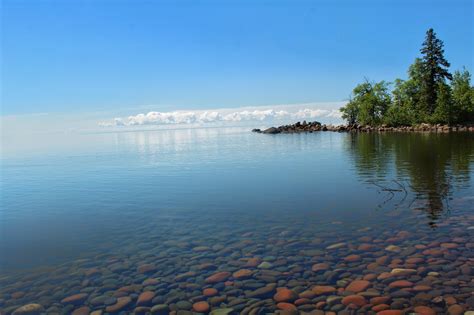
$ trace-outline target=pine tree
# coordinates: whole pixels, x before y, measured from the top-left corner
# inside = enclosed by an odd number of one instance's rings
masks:
[[[438,88],[441,84],[445,82],[445,78],[451,80],[452,76],[448,71],[450,64],[444,57],[444,51],[443,47],[444,45],[442,41],[436,37],[436,34],[431,27],[427,32],[425,40],[420,51],[423,56],[422,60],[423,70],[424,91],[423,96],[424,105],[426,108],[427,114],[431,115],[435,110],[437,102]]]

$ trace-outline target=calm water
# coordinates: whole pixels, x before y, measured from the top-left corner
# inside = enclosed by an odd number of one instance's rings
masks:
[[[109,304],[92,300],[105,295],[111,299],[130,297],[131,301],[118,311],[133,312],[138,295],[145,289],[154,292],[154,299],[140,305],[147,307],[164,304],[171,309],[189,309],[188,305],[175,306],[178,301],[193,302],[208,299],[202,296],[202,288],[213,287],[228,298],[211,304],[212,309],[232,306],[235,313],[252,306],[249,292],[274,284],[300,293],[320,284],[342,289],[349,283],[373,273],[379,275],[396,267],[414,267],[406,258],[424,258],[423,270],[403,277],[417,285],[429,285],[430,289],[419,291],[433,296],[416,299],[418,291],[394,297],[392,287],[386,290],[387,281],[367,278],[372,284],[361,311],[371,310],[369,297],[391,295],[388,307],[402,309],[417,305],[427,305],[437,311],[445,311],[450,305],[431,302],[437,296],[455,296],[460,307],[469,309],[472,272],[467,268],[473,265],[474,201],[474,134],[369,134],[323,133],[280,135],[251,134],[247,129],[223,128],[91,134],[80,135],[76,145],[52,147],[46,151],[4,156],[2,162],[0,264],[0,308],[9,313],[23,304],[38,303],[49,313],[70,313],[76,308],[87,307],[91,310],[105,310]],[[340,310],[355,307],[343,301],[331,304],[317,295],[310,304],[297,305],[299,310],[309,311],[319,302],[327,303],[317,307],[323,310]],[[207,277],[218,271],[231,273],[245,267],[253,274],[247,281],[233,276],[224,277],[229,283],[206,281]],[[388,262],[369,272],[366,265],[388,255]],[[134,284],[142,286],[124,294],[116,294],[117,289]],[[86,294],[77,302],[60,301],[66,297],[77,293]],[[329,270],[312,271],[314,263],[329,263]],[[258,307],[272,313],[278,308],[271,301]],[[258,267],[248,263],[251,258],[271,264]],[[441,278],[431,280],[430,271],[439,273]],[[232,304],[230,297],[243,299],[242,303]],[[142,265],[152,265],[150,271],[139,270]],[[149,278],[158,279],[156,283],[142,284]],[[440,250],[442,254],[428,253],[427,249]],[[336,243],[345,244],[333,249],[328,247]],[[390,245],[397,246],[398,250],[385,249]],[[176,276],[192,271],[182,279]]]

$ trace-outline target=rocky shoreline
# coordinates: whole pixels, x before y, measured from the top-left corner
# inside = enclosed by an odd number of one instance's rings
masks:
[[[390,127],[385,125],[377,126],[347,125],[326,125],[316,121],[310,122],[302,121],[304,122],[299,122],[289,125],[284,125],[277,127],[271,127],[263,130],[259,129],[253,129],[252,132],[268,134],[291,133],[299,133],[308,132],[310,133],[320,131],[345,132],[435,132],[439,133],[456,132],[474,132],[474,125],[455,125],[453,126],[437,124],[436,125],[424,123],[414,126],[410,126]]]

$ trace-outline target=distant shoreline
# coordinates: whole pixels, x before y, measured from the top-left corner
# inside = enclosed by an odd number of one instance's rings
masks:
[[[383,125],[379,126],[364,126],[355,124],[353,125],[326,125],[316,121],[310,122],[302,121],[304,122],[299,122],[289,125],[284,125],[277,127],[271,127],[263,130],[259,129],[253,129],[251,132],[267,134],[292,133],[309,133],[321,131],[344,132],[434,132],[438,133],[461,132],[474,132],[474,125],[455,125],[451,126],[447,125],[422,123],[414,126],[407,126],[391,127]]]

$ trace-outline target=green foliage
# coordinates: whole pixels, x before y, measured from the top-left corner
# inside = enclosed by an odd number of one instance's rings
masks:
[[[437,38],[433,30],[429,28],[421,50],[422,58],[416,58],[413,64],[408,68],[408,80],[396,79],[393,84],[394,88],[390,93],[388,89],[390,83],[383,81],[374,84],[367,80],[355,87],[348,104],[340,109],[343,119],[347,120],[349,124],[374,125],[386,124],[390,126],[408,126],[421,123],[435,123],[450,124],[474,122],[474,88],[470,84],[470,73],[466,70],[455,72],[453,77],[448,70],[450,64],[444,57],[443,42]],[[446,79],[452,80],[450,85],[446,84]]]
[[[359,107],[357,103],[353,102],[353,100],[350,100],[348,104],[346,106],[339,108],[342,113],[342,118],[347,121],[349,125],[353,125],[357,123],[357,119],[359,111]]]
[[[436,37],[436,34],[431,27],[427,32],[425,40],[420,51],[423,55],[422,60],[422,78],[424,82],[423,98],[425,102],[426,107],[425,109],[429,115],[435,111],[436,105],[436,99],[438,95],[438,88],[441,86],[440,83],[444,83],[446,79],[452,80],[452,76],[448,71],[450,64],[444,57],[444,51],[443,47],[444,45],[442,41]]]
[[[374,84],[369,82],[358,85],[353,91],[355,96],[354,102],[359,103],[359,109],[358,118],[363,125],[377,125],[381,123],[382,119],[390,104],[391,100],[388,90],[388,84],[383,81]]]
[[[474,121],[474,87],[471,87],[470,83],[471,75],[465,68],[463,71],[455,71],[452,82],[452,96],[455,108],[458,112],[458,122],[462,123]]]
[[[457,122],[457,117],[458,111],[456,111],[452,98],[452,94],[451,87],[445,83],[438,83],[437,91],[436,106],[435,112],[429,118],[430,123],[452,124]]]

